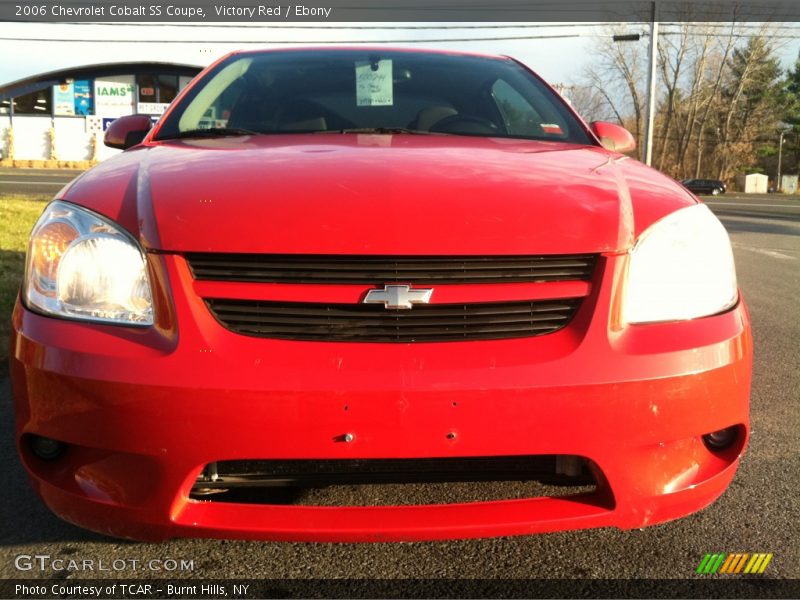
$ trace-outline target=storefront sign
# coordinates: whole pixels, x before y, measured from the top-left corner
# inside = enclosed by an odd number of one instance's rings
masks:
[[[53,103],[55,116],[71,116],[75,115],[75,103],[73,83],[64,83],[53,86]]]
[[[77,80],[73,82],[74,105],[74,115],[86,116],[91,115],[93,111],[92,82],[89,80]]]
[[[161,115],[166,110],[170,103],[159,103],[143,102],[139,102],[137,112],[140,114]]]
[[[94,85],[95,111],[98,116],[105,117],[116,117],[134,114],[135,103],[134,98],[134,76],[116,76],[102,79],[96,79]]]

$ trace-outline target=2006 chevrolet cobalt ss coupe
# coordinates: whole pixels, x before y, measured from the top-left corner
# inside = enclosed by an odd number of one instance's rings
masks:
[[[38,495],[61,518],[105,534],[152,540],[183,536],[295,540],[415,540],[516,534],[604,526],[636,528],[685,516],[712,503],[731,481],[747,441],[752,346],[748,313],[738,290],[729,238],[717,218],[678,183],[621,154],[635,147],[629,132],[609,123],[585,124],[563,99],[527,68],[510,58],[372,48],[236,52],[211,65],[178,97],[157,125],[136,114],[113,122],[105,143],[128,150],[93,168],[60,191],[32,230],[25,277],[13,318],[11,361],[19,452]]]

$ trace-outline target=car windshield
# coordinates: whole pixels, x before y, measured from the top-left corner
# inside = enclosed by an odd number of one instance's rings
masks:
[[[161,124],[156,140],[186,137],[327,132],[358,133],[366,132],[504,137],[588,144],[594,143],[562,99],[522,66],[510,59],[418,52],[362,50],[305,50],[235,54],[218,64],[188,91]]]

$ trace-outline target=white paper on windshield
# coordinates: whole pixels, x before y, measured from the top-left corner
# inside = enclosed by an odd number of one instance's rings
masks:
[[[375,62],[355,61],[356,81],[356,92],[357,106],[393,106],[393,77],[392,60],[387,59]]]

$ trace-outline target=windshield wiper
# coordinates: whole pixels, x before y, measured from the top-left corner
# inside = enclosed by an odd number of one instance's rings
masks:
[[[255,135],[260,135],[262,132],[240,128],[214,127],[216,128],[205,128],[195,129],[179,132],[175,134],[158,138],[162,140],[167,139],[178,139],[191,138],[214,137],[236,136]]]
[[[337,134],[405,134],[428,135],[449,135],[445,133],[433,132],[397,127],[346,128],[342,129],[307,131],[286,131],[280,130],[265,132],[239,128],[216,127],[218,128],[202,128],[189,130],[156,138],[160,140],[234,136],[302,133]]]
[[[349,128],[317,131],[314,133],[319,133],[364,134],[408,134],[431,135],[442,135],[437,132],[433,132],[421,130],[417,130],[399,127],[367,127],[363,128]]]

